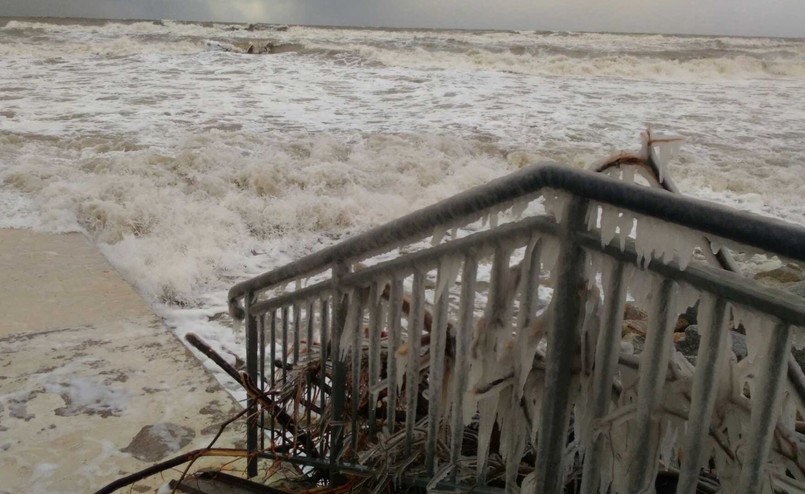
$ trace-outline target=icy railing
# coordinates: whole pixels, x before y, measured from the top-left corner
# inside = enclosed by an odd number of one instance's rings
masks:
[[[306,474],[317,481],[346,482],[359,491],[382,491],[392,482],[423,487],[534,492],[651,492],[670,477],[678,492],[805,492],[805,379],[790,350],[805,343],[805,305],[801,298],[758,286],[750,280],[707,264],[720,245],[761,251],[805,262],[805,229],[674,194],[625,183],[598,174],[542,164],[462,194],[234,287],[230,292],[230,312],[247,320],[247,371],[276,405],[252,416],[247,446],[258,456],[301,463]],[[701,340],[694,365],[673,347],[678,316],[696,306]],[[644,348],[640,353],[622,339],[626,303],[647,312]],[[744,331],[748,354],[739,360],[731,343],[736,327]]]

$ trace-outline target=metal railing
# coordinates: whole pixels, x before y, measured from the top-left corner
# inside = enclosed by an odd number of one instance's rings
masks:
[[[796,460],[805,438],[798,435],[796,421],[805,417],[805,377],[791,355],[792,340],[798,342],[805,325],[804,300],[698,261],[686,266],[692,239],[707,237],[712,241],[805,263],[805,228],[588,172],[552,165],[538,165],[491,182],[367,232],[233,287],[229,293],[230,314],[246,321],[247,373],[282,410],[285,427],[276,427],[277,410],[251,415],[246,443],[258,458],[280,459],[329,472],[329,482],[342,482],[341,474],[369,478],[390,475],[408,485],[495,491],[494,486],[544,493],[563,492],[576,471],[580,492],[641,492],[652,489],[659,469],[676,473],[679,493],[694,493],[710,463],[715,462],[722,491],[752,493],[782,485],[805,485],[805,467]],[[678,314],[698,302],[701,342],[693,367],[673,351],[673,334]],[[622,344],[623,311],[629,297],[649,312],[643,352],[632,354]],[[729,344],[733,327],[746,331],[748,355],[738,363]],[[529,212],[548,206],[556,217],[537,213],[496,225],[496,213],[510,207],[515,218],[530,203]],[[257,474],[257,460],[250,462],[250,474]],[[442,241],[444,231],[455,229],[449,240]],[[477,226],[484,217],[491,217],[488,227]],[[707,257],[705,243],[695,256]]]

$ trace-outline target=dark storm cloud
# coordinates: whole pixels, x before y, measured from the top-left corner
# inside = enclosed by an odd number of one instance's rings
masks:
[[[520,29],[647,32],[755,35],[788,36],[805,36],[805,2],[798,0],[501,0],[494,2],[482,0],[149,0],[3,0],[0,15],[15,16],[66,16],[124,18],[174,18],[179,19],[367,26]]]

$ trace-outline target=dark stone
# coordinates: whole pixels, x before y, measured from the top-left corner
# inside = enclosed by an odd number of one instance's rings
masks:
[[[745,358],[748,354],[746,342],[746,336],[733,330],[732,335],[732,349],[736,356],[739,361]]]
[[[141,461],[150,462],[158,461],[173,453],[175,453],[191,442],[196,433],[190,428],[171,423],[159,423],[153,425],[149,425],[142,428],[127,447],[120,451],[130,454]]]
[[[645,321],[649,318],[647,312],[639,308],[631,303],[626,303],[624,309],[624,320],[634,320]]]
[[[805,273],[801,267],[792,263],[790,263],[778,268],[768,271],[757,273],[754,277],[755,280],[771,279],[781,283],[796,283],[805,280]]]
[[[698,332],[698,327],[695,325],[690,325],[684,329],[685,335],[686,336],[675,343],[676,349],[680,352],[695,366],[701,338]]]
[[[698,314],[699,302],[697,301],[694,305],[688,308],[685,313],[682,317],[689,322],[690,325],[698,325]]]

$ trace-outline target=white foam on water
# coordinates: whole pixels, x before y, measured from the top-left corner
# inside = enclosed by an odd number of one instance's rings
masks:
[[[684,193],[805,225],[805,132],[801,124],[805,109],[805,42],[793,40],[560,33],[364,30],[293,27],[284,32],[244,30],[245,26],[174,23],[90,23],[86,25],[11,20],[0,26],[0,227],[85,232],[180,334],[195,330],[225,353],[241,353],[242,343],[214,315],[225,310],[225,291],[232,284],[531,163],[548,160],[579,168],[622,149],[632,149],[645,123],[687,138],[679,157],[669,163],[667,172]],[[208,50],[204,41],[241,45],[262,40],[299,46],[285,53],[257,56]],[[608,236],[613,234],[615,218],[607,218]]]

